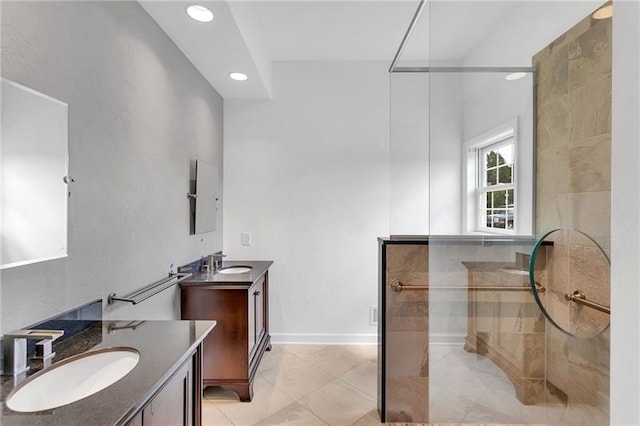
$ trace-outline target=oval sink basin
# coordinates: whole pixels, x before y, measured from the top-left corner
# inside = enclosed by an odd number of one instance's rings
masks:
[[[236,274],[247,273],[251,271],[252,270],[252,266],[247,266],[241,265],[243,266],[233,266],[222,268],[216,272],[223,274]]]
[[[51,409],[69,404],[94,394],[116,382],[130,372],[137,364],[140,357],[139,352],[132,348],[120,347],[101,349],[87,352],[71,357],[54,364],[50,367],[37,373],[30,377],[11,392],[7,399],[7,406],[11,409],[18,412],[33,412]]]

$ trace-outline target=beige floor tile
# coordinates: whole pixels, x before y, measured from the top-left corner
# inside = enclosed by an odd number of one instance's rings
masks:
[[[437,423],[452,424],[462,422],[467,413],[473,405],[473,401],[450,392],[440,387],[434,385],[430,385],[429,392],[430,396],[429,407],[429,419]]]
[[[364,359],[371,361],[376,362],[378,358],[378,345],[377,344],[373,345],[350,345],[340,346],[340,347],[360,356]]]
[[[326,345],[321,345],[299,344],[281,344],[276,347],[282,348],[285,351],[292,354],[303,357],[310,354],[317,352],[327,347]]]
[[[345,381],[345,382],[374,397],[377,397],[377,364],[373,362],[365,362],[365,363],[349,371],[340,377],[340,380]]]
[[[490,360],[481,355],[464,351],[461,347],[458,351],[453,351],[443,360],[445,363],[456,362],[463,364],[471,371],[478,371],[506,378],[506,374],[494,363]]]
[[[498,424],[521,424],[517,419],[499,412],[488,407],[476,404],[470,410],[465,417],[463,423],[491,424],[489,423]]]
[[[263,358],[266,356],[279,356],[285,353],[287,353],[283,347],[282,345],[272,345],[272,349],[269,351],[265,351]]]
[[[492,392],[499,392],[510,393],[515,395],[515,389],[512,383],[508,378],[504,377],[498,377],[486,388]]]
[[[276,374],[289,368],[288,366],[302,360],[299,357],[283,350],[279,352],[273,353],[265,353],[258,369],[257,375],[262,376]]]
[[[249,403],[240,403],[235,393],[216,387],[206,387],[203,397],[203,424],[208,426],[233,425],[241,426],[258,424],[265,425],[287,424],[296,425],[343,425],[364,426],[381,424],[376,409],[377,379],[376,346],[275,345],[273,351],[265,353],[254,384],[254,400]],[[524,406],[515,397],[513,387],[503,372],[486,359],[464,351],[461,347],[435,347],[435,353],[431,353],[430,366],[432,375],[429,391],[430,425],[474,424],[488,426],[496,424],[533,424],[562,425],[570,423],[566,418],[577,419],[577,424],[585,418],[575,414],[568,415],[566,406],[554,411],[552,407]],[[593,420],[598,418],[597,414],[581,409],[579,413]],[[389,423],[398,426],[419,424]]]
[[[487,391],[477,399],[476,403],[484,407],[487,407],[503,416],[514,419],[521,423],[532,424],[543,423],[545,419],[545,407],[541,405],[535,406],[536,405],[527,406],[523,405],[515,396],[515,393],[512,388],[509,392]]]
[[[309,411],[303,406],[296,402],[285,407],[272,415],[261,421],[256,425],[296,425],[325,426],[327,424]]]
[[[434,422],[449,423],[459,423],[464,419],[464,423],[513,423],[518,422],[529,424],[549,423],[551,408],[539,405],[525,406],[516,398],[514,388],[504,372],[488,360],[476,354],[468,353],[461,348],[453,348],[447,355],[432,364],[430,394],[430,417]]]
[[[471,373],[469,372],[458,372],[455,370],[449,370],[449,380],[432,380],[432,384],[443,388],[457,395],[474,401],[487,391],[487,387],[495,380],[495,377],[489,374],[480,372]]]
[[[429,349],[429,354],[430,362],[434,362],[440,360],[446,356],[452,351],[462,347],[460,346],[448,345],[440,344],[430,344]]]
[[[377,409],[373,409],[363,416],[357,421],[352,426],[366,426],[381,425],[380,417]]]
[[[300,355],[301,358],[330,373],[336,377],[338,377],[342,375],[366,361],[361,357],[353,353],[338,346],[324,346],[321,350],[308,354]]]
[[[233,425],[233,424],[217,407],[213,402],[203,401],[202,410],[202,422],[203,426]]]
[[[309,362],[294,356],[290,355],[283,357],[283,363],[277,368],[272,368],[266,371],[261,377],[273,385],[277,389],[297,400],[335,379],[332,375]]]
[[[273,385],[262,378],[256,378],[254,381],[254,395],[252,401],[243,403],[235,401],[219,401],[215,402],[217,408],[235,425],[252,425],[273,414],[290,404],[294,402],[292,398],[280,391],[274,388]]]
[[[376,404],[375,399],[363,392],[343,382],[337,381],[329,383],[321,388],[306,396],[299,401],[302,404],[313,413],[332,426],[351,425],[367,413],[374,409]]]

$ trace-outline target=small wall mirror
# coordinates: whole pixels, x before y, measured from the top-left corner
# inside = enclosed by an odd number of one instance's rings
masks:
[[[217,210],[218,188],[218,172],[217,168],[197,159],[196,165],[195,200],[194,233],[197,234],[216,231]]]
[[[608,328],[610,321],[610,263],[608,257],[598,244],[585,234],[576,230],[556,229],[544,235],[537,243],[532,254],[529,271],[531,286],[535,299],[543,313],[552,324],[569,335],[584,338],[590,338],[598,335]]]
[[[1,269],[59,258],[67,256],[67,224],[68,194],[65,179],[68,173],[68,104],[6,79],[1,79],[1,164],[2,190]]]

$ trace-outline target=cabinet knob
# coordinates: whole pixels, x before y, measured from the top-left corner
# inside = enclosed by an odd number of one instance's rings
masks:
[[[260,295],[260,291],[256,291],[252,294],[255,296],[256,296]]]

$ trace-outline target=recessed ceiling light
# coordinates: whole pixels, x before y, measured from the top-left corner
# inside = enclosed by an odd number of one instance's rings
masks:
[[[207,8],[203,6],[199,5],[192,5],[187,7],[186,11],[189,16],[193,19],[200,22],[211,22],[214,18],[213,13]]]
[[[592,15],[593,18],[599,20],[610,18],[612,17],[613,11],[613,6],[610,4],[608,4],[595,11]]]
[[[528,74],[524,72],[514,72],[516,73],[512,73],[505,76],[505,79],[511,81],[518,80],[523,78]]]
[[[229,77],[234,80],[239,81],[244,81],[248,79],[248,77],[247,75],[243,73],[234,72],[229,74]]]

